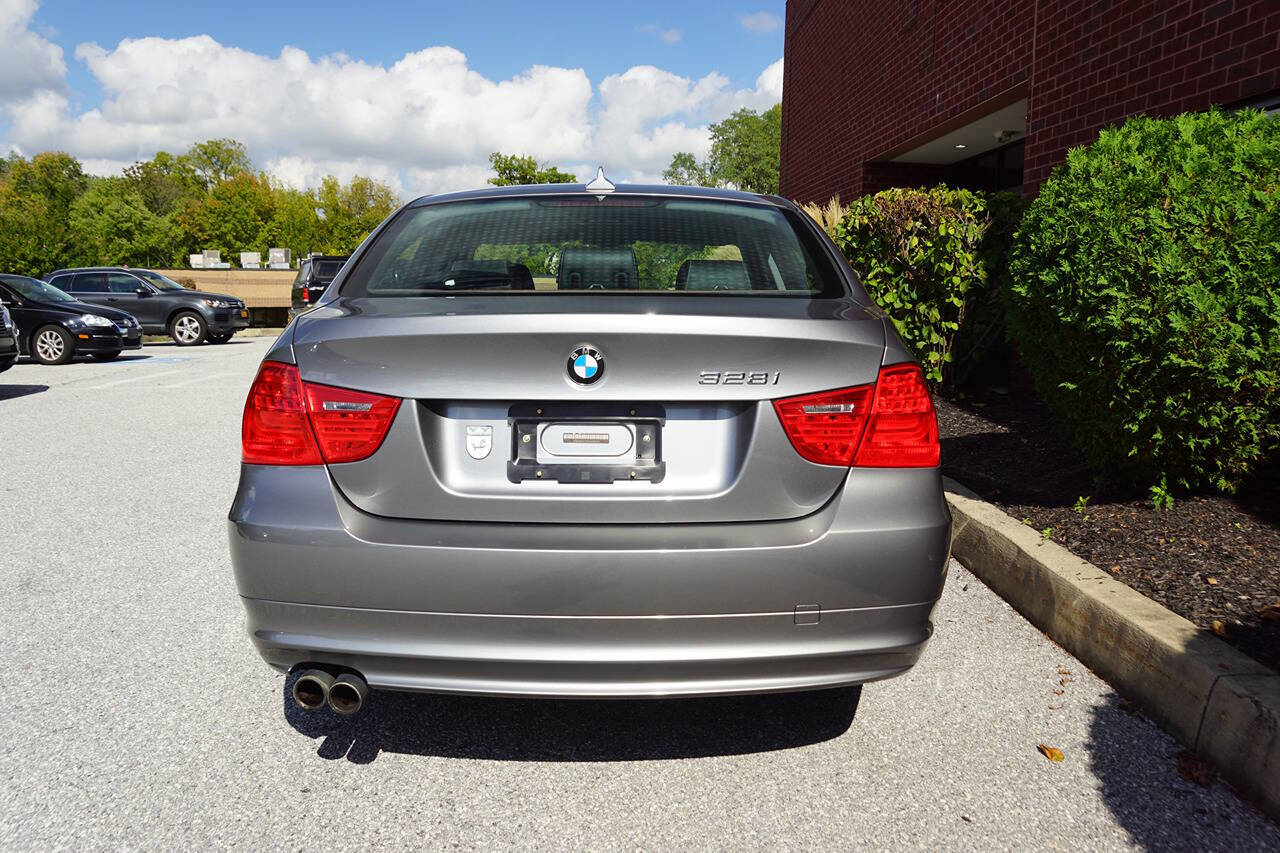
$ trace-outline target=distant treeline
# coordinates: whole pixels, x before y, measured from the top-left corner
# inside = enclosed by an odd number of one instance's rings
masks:
[[[87,176],[78,160],[63,152],[45,152],[28,159],[14,154],[0,162],[0,271],[38,276],[60,267],[87,265],[186,266],[189,254],[208,249],[222,250],[224,260],[234,259],[239,252],[286,247],[297,257],[308,252],[348,253],[400,203],[393,189],[381,182],[358,175],[346,184],[327,176],[316,190],[291,189],[266,172],[256,170],[242,144],[228,138],[197,143],[181,154],[157,153],[152,159],[132,164],[118,177]]]

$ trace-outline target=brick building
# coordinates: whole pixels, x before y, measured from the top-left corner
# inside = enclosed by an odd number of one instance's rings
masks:
[[[1031,195],[1071,147],[1094,140],[1099,130],[1138,113],[1165,115],[1202,110],[1214,105],[1280,107],[1280,0],[948,0],[788,0],[786,8],[781,193],[802,201],[824,201],[836,192],[847,200],[891,186],[930,184],[939,181],[975,189],[1019,189]]]

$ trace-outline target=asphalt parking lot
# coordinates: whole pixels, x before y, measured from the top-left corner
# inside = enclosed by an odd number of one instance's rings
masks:
[[[285,702],[286,680],[260,663],[245,635],[229,563],[224,522],[238,473],[239,411],[269,337],[187,349],[152,344],[115,362],[46,367],[24,362],[0,376],[0,671],[4,676],[0,731],[0,848],[239,846],[245,847],[494,846],[645,848],[873,847],[1280,849],[1280,830],[1220,783],[1203,786],[1179,774],[1176,744],[956,564],[937,615],[937,634],[920,665],[905,677],[851,691],[727,699],[636,702],[566,702],[375,694],[367,711],[352,723],[297,712]],[[1035,748],[1042,742],[1062,750],[1066,761],[1051,764]]]

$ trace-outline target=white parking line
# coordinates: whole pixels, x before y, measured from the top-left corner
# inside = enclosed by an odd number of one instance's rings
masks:
[[[201,376],[175,383],[162,385],[160,387],[169,389],[174,388],[179,388],[223,377],[236,375],[230,372],[221,372]]]
[[[99,390],[137,381],[182,372],[178,370],[166,370],[168,371],[146,372],[130,377],[96,385],[89,386],[84,390]]]

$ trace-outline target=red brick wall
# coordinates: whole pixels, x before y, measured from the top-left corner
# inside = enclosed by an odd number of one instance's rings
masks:
[[[1094,139],[1098,130],[1135,113],[1171,114],[1245,99],[1280,89],[1280,0],[948,0],[789,0],[787,5],[782,142],[782,194],[802,201],[823,200],[837,192],[847,199],[891,185],[934,182],[944,170],[871,163],[878,156],[1016,86],[1027,88],[1029,103],[1025,190],[1032,192],[1070,147]]]

